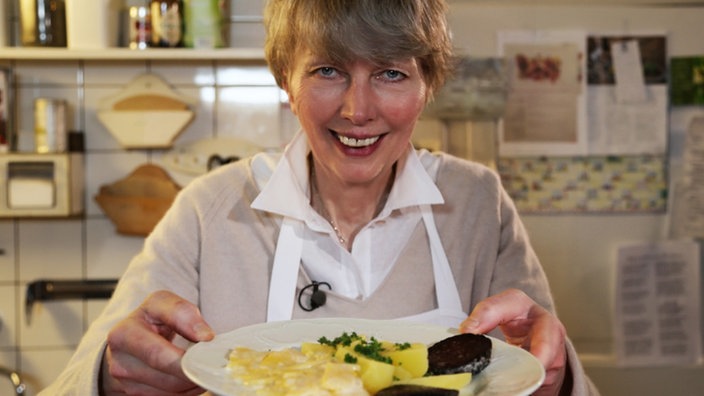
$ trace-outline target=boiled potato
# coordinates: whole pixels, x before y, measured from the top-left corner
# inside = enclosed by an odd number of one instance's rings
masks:
[[[356,363],[360,368],[360,376],[366,390],[373,394],[379,390],[384,388],[390,386],[394,379],[395,367],[391,364],[371,359],[360,354],[354,351],[354,344],[349,346],[338,346],[335,355],[335,359],[339,362],[349,362],[348,357],[356,358]]]
[[[380,353],[384,356],[391,358],[394,365],[402,367],[406,371],[411,374],[412,377],[421,377],[426,374],[428,367],[428,354],[427,345],[420,343],[415,343],[406,348],[400,349],[395,345],[387,351]]]
[[[458,390],[461,389],[470,383],[472,377],[472,373],[459,373],[457,374],[451,374],[427,376],[397,381],[395,384],[407,384],[427,386],[439,388]]]
[[[397,384],[419,385],[447,389],[459,390],[465,387],[471,380],[471,373],[465,373],[446,375],[425,376],[428,370],[428,346],[421,343],[408,343],[400,344],[387,341],[378,341],[373,338],[368,339],[355,333],[349,334],[345,333],[332,343],[315,346],[304,344],[301,349],[307,351],[318,351],[328,346],[336,361],[342,363],[355,363],[359,368],[359,374],[365,389],[372,394],[384,388]],[[357,352],[356,347],[360,347]]]
[[[394,365],[394,380],[401,380],[408,379],[416,377],[415,376],[411,374],[411,373],[401,366],[399,365]]]
[[[339,362],[346,362],[346,356],[348,355],[354,358],[357,358],[358,354],[353,350],[353,347],[349,346],[338,346],[334,354],[335,359]]]
[[[393,365],[367,358],[363,356],[358,356],[357,364],[360,366],[361,371],[361,375],[360,375],[366,390],[373,394],[382,389],[390,386],[394,379],[394,374],[395,368]]]

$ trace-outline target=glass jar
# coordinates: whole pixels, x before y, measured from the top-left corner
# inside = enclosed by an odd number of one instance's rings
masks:
[[[152,38],[151,42],[153,47],[183,47],[183,29],[184,25],[183,10],[183,5],[181,0],[151,0],[151,16]]]

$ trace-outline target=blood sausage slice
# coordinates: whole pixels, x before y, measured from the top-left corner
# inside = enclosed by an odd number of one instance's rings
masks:
[[[428,351],[429,373],[434,375],[470,372],[474,375],[482,371],[490,362],[492,346],[491,340],[485,335],[466,333],[453,336],[440,341],[429,347]]]

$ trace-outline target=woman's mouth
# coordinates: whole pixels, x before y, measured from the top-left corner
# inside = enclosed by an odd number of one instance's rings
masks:
[[[358,139],[358,138],[349,137],[345,136],[335,133],[335,135],[340,142],[342,144],[347,147],[354,148],[362,148],[370,146],[377,142],[380,138],[380,136],[376,136],[372,137]]]

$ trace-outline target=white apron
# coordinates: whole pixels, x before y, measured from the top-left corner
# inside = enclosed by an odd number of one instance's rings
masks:
[[[303,239],[296,232],[303,227],[300,221],[285,217],[282,223],[274,259],[267,308],[267,322],[290,320],[293,313],[294,303],[296,299],[296,288],[303,244]],[[420,209],[429,239],[438,308],[418,314],[397,319],[402,320],[427,323],[447,327],[456,328],[468,316],[463,310],[458,290],[453,275],[438,234],[430,205],[422,205]]]

